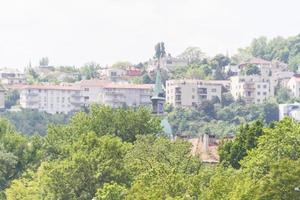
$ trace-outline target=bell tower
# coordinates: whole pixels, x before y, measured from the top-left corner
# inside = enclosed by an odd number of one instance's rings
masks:
[[[151,98],[152,104],[153,113],[159,115],[164,113],[164,109],[165,97],[162,84],[160,69],[158,68],[156,72],[156,77],[154,90],[153,95]]]

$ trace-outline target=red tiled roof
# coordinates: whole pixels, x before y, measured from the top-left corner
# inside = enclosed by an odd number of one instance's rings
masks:
[[[151,89],[155,86],[152,84],[132,84],[124,83],[126,84],[116,83],[112,83],[104,85],[104,88],[117,89]]]
[[[43,85],[39,84],[41,85],[14,85],[10,87],[13,89],[17,89],[21,90],[26,89],[35,89],[52,90],[68,90],[79,91],[80,89],[79,87],[72,85]]]
[[[267,64],[265,65],[270,64],[271,64],[271,62],[260,58],[252,58],[248,61],[240,64],[240,66],[248,64],[259,64],[257,65],[262,64]]]
[[[218,144],[210,145],[208,147],[208,151],[206,152],[203,147],[204,144],[203,143],[200,137],[198,138],[188,139],[188,140],[192,145],[192,150],[191,150],[193,155],[198,155],[204,163],[205,162],[214,163],[219,162],[218,148]]]
[[[80,86],[92,87],[90,86],[99,87],[113,89],[152,89],[153,87],[153,85],[151,84],[140,84],[122,83],[117,83],[105,80],[100,80],[94,79],[92,80],[84,80],[78,83],[76,84]]]
[[[110,83],[110,81],[97,79],[94,79],[90,80],[83,80],[77,83],[77,85],[82,86],[104,86],[106,84]]]

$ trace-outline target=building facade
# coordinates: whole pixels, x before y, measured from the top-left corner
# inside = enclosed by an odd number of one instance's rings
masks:
[[[235,76],[231,77],[231,86],[230,91],[232,95],[235,100],[242,99],[247,103],[250,104],[257,104],[265,102],[268,98],[273,97],[275,92],[275,85],[274,80],[270,78],[266,78],[258,75],[253,75],[249,76]]]
[[[28,109],[34,109],[39,111],[43,111],[51,114],[60,113],[68,114],[68,113],[79,110],[83,104],[83,100],[80,88],[73,86],[48,85],[47,85],[24,85],[19,88],[20,92],[20,104],[21,108]]]
[[[177,106],[196,106],[205,100],[211,100],[215,97],[219,98],[220,101],[222,98],[222,89],[223,87],[221,83],[218,83],[214,81],[203,80],[189,79],[181,79],[179,80],[168,80],[166,83],[166,102],[176,107]]]
[[[129,106],[131,107],[146,106],[151,105],[151,99],[150,101],[152,95],[153,85],[149,84],[140,84],[120,83],[103,80],[85,80],[78,83],[78,85],[81,89],[83,98],[84,100],[84,104],[87,106],[94,103],[99,104],[115,107]]]

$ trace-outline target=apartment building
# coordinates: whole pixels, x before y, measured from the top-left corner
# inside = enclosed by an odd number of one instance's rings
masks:
[[[83,99],[81,95],[81,91],[79,87],[75,86],[48,85],[22,85],[18,88],[20,91],[20,102],[21,108],[28,109],[35,109],[39,111],[43,111],[51,114],[60,113],[68,114],[70,112],[75,111],[80,109],[83,104]]]
[[[81,89],[85,105],[89,105],[94,103],[101,104],[113,107],[118,107],[127,106],[134,107],[143,106],[147,106],[151,105],[151,99],[153,88],[153,84],[137,84],[123,83],[119,83],[103,80],[85,80],[78,83],[77,84]]]
[[[300,97],[300,74],[296,74],[291,78],[290,78],[286,85],[287,87],[290,91],[292,96],[298,98]]]
[[[257,75],[252,75],[248,76],[235,76],[231,77],[231,86],[230,91],[235,100],[241,99],[245,100],[245,102],[250,104],[253,103],[262,103],[266,101],[269,97],[273,97],[274,95],[275,86],[276,86],[273,79]]]
[[[9,69],[5,68],[0,70],[0,79],[2,84],[7,85],[20,84],[24,84],[26,81],[25,74],[22,72],[16,69]]]
[[[218,97],[221,101],[222,97],[222,89],[223,87],[221,83],[217,83],[216,81],[201,80],[191,79],[182,79],[178,80],[168,80],[166,83],[166,102],[174,106],[196,106],[202,102],[204,100],[211,100],[215,97]]]

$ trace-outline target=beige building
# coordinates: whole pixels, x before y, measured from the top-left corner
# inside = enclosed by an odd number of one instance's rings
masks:
[[[102,80],[85,80],[77,83],[81,89],[85,105],[89,105],[94,103],[101,104],[114,107],[128,106],[132,107],[143,106],[147,106],[152,104],[150,99],[152,95],[153,85],[149,84],[141,84],[119,83]]]
[[[21,108],[28,109],[35,109],[39,111],[42,111],[53,114],[58,113],[63,113],[67,114],[70,112],[79,110],[83,104],[83,99],[81,95],[81,91],[79,87],[73,86],[48,85],[47,85],[23,85],[19,86],[20,94],[20,104]]]
[[[292,96],[298,98],[300,97],[300,75],[296,74],[298,75],[295,74],[292,78],[291,77],[287,83],[287,87],[290,91]]]
[[[239,98],[243,99],[247,103],[262,103],[266,101],[269,97],[273,97],[276,84],[275,84],[273,79],[257,75],[253,75],[249,76],[235,76],[231,77],[231,87],[230,91],[235,100],[238,100]]]
[[[216,81],[201,80],[191,79],[182,79],[178,80],[168,80],[166,83],[166,102],[174,106],[196,106],[202,102],[204,100],[211,100],[215,97],[218,97],[221,101],[222,97],[222,89],[223,87],[221,83],[217,83]]]

